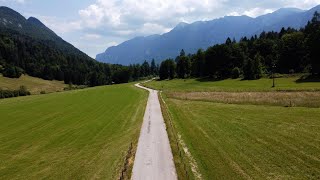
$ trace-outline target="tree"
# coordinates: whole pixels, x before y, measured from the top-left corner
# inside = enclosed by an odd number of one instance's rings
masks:
[[[150,66],[148,62],[147,61],[143,61],[145,62],[141,65],[141,75],[142,77],[146,77],[150,75],[151,74],[150,71]]]
[[[177,69],[177,74],[178,78],[182,78],[183,79],[189,77],[191,72],[191,66],[190,59],[186,56],[180,56],[178,61],[177,64],[176,71]]]
[[[303,71],[305,65],[302,65],[306,62],[305,60],[306,52],[304,46],[304,40],[305,38],[303,33],[301,32],[294,32],[292,33],[283,35],[280,42],[279,53],[278,70],[282,73],[289,73],[290,71],[299,72]]]
[[[159,75],[161,80],[168,79],[173,79],[175,74],[175,64],[173,60],[172,59],[168,59],[164,61],[163,61],[160,66]]]
[[[317,12],[315,12],[314,17],[313,17],[311,22],[309,22],[305,29],[305,32],[307,36],[306,41],[306,48],[308,52],[310,60],[310,63],[312,70],[311,70],[313,75],[319,75],[320,73],[320,50],[319,52],[320,43],[319,38],[320,40],[320,14]]]
[[[237,67],[236,67],[232,70],[231,77],[234,79],[236,79],[240,77],[240,69]]]
[[[157,69],[156,64],[154,59],[152,59],[151,64],[150,71],[151,69],[151,75],[155,76],[156,74],[157,76]]]
[[[254,58],[253,60],[249,58],[247,60],[243,69],[244,73],[244,79],[249,80],[253,80],[261,78],[262,74],[262,64],[261,66],[262,56],[258,53],[257,53]]]
[[[7,66],[3,72],[2,71],[3,75],[3,76],[11,78],[18,78],[23,74],[23,70],[20,68],[13,66],[8,66],[8,68]]]
[[[204,52],[201,50],[203,49],[199,49],[196,54],[192,56],[190,62],[191,60],[191,75],[194,77],[201,77],[205,75],[205,59]]]

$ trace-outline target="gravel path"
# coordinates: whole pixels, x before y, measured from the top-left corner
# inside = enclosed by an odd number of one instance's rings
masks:
[[[137,151],[135,157],[132,175],[132,180],[176,180],[177,176],[173,160],[173,157],[164,121],[162,114],[158,97],[158,91],[149,89],[136,84],[135,86],[149,91],[150,92],[145,114],[142,127],[140,134]]]

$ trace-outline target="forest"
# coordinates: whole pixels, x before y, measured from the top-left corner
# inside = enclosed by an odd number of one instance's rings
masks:
[[[257,35],[250,38],[246,37],[241,38],[239,42],[234,39],[228,38],[224,44],[215,45],[204,51],[200,49],[197,53],[188,55],[182,50],[180,54],[175,60],[169,59],[162,62],[159,71],[160,79],[186,78],[193,77],[197,78],[202,77],[209,77],[215,79],[237,78],[241,77],[247,80],[259,79],[264,75],[270,75],[274,73],[286,74],[303,73],[310,73],[314,77],[319,76],[320,72],[320,16],[317,11],[304,29],[297,30],[290,28],[282,28],[280,32],[262,32],[259,37]]]
[[[84,54],[69,47],[64,45],[64,43],[57,43],[57,41],[36,39],[27,35],[12,30],[0,31],[0,71],[5,77],[18,78],[25,73],[31,76],[41,78],[47,80],[58,80],[63,81],[67,84],[94,86],[112,84],[125,83],[129,81],[139,80],[141,77],[156,76],[158,68],[153,60],[150,65],[146,60],[142,65],[138,64],[129,66],[115,65],[103,63],[96,61]]]

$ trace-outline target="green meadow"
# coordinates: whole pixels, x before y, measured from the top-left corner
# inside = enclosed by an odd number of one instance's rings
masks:
[[[164,112],[168,112],[173,124],[174,131],[165,116],[170,140],[174,142],[172,131],[181,139],[180,150],[183,146],[183,158],[179,157],[176,145],[171,143],[177,170],[180,176],[185,176],[181,162],[189,162],[188,173],[192,172],[192,166],[197,165],[192,177],[200,177],[204,179],[320,179],[320,123],[319,94],[317,90],[320,86],[320,82],[296,82],[298,78],[277,78],[278,86],[275,91],[271,86],[273,82],[269,79],[251,81],[231,80],[202,82],[196,79],[147,82],[146,86],[163,90],[162,95],[166,104]],[[291,97],[295,97],[302,103],[297,106],[287,106],[284,101]],[[307,102],[312,102],[314,106],[310,106]],[[250,99],[244,98],[249,94]],[[189,152],[192,156],[185,155]],[[278,99],[273,103],[272,99]],[[277,98],[272,98],[273,94]]]
[[[118,178],[125,155],[128,150],[131,143],[136,144],[139,134],[147,99],[147,93],[135,87],[131,84],[106,86],[66,92],[7,99],[0,100],[0,179],[114,179]]]
[[[291,77],[284,77],[275,79],[275,83],[276,87],[272,89],[272,79],[268,78],[264,78],[257,80],[228,79],[225,80],[215,81],[204,79],[179,79],[159,81],[154,81],[144,84],[148,87],[165,91],[186,92],[233,92],[270,91],[320,91],[320,82],[309,81],[300,79],[300,76],[295,76]]]

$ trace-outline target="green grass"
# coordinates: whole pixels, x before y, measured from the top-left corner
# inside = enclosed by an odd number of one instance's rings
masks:
[[[100,87],[74,91],[0,100],[0,179],[117,179],[125,154],[129,147],[130,143],[136,144],[139,134],[147,98],[147,93],[142,90],[136,88],[131,84]]]
[[[170,131],[180,135],[182,140],[180,146],[187,148],[191,155],[190,158],[186,152],[180,158],[177,145],[171,143],[177,171],[182,178],[185,169],[181,165],[188,159],[190,168],[195,164],[203,179],[320,179],[320,112],[319,105],[320,82],[298,82],[299,77],[276,78],[276,88],[271,88],[273,80],[264,78],[259,80],[245,81],[238,79],[229,79],[221,81],[204,81],[195,79],[162,81],[153,81],[144,84],[155,89],[163,90],[169,113],[174,125],[169,131],[170,142],[177,142],[175,136],[170,135]],[[303,106],[301,107],[282,107],[284,106]]]
[[[320,108],[291,108],[257,105],[235,105],[196,101],[187,101],[167,98],[166,101],[170,110],[176,130],[181,136],[192,155],[196,161],[203,179],[320,179]]]
[[[217,91],[226,92],[226,91],[230,92],[245,91],[273,91],[277,90],[298,91],[306,90],[311,91],[320,91],[320,82],[296,82],[300,77],[289,77],[287,78],[277,78],[275,82],[276,82],[276,88],[272,88],[272,79],[263,78],[259,80],[252,80],[230,79],[219,81],[209,81],[194,79],[185,79],[187,80],[180,79],[160,81],[152,81],[144,84],[148,87],[168,91],[173,91],[196,92],[200,92],[207,91],[205,92]]]
[[[3,77],[0,73],[0,88],[4,89],[15,90],[19,89],[20,86],[26,86],[28,90],[29,91],[33,94],[40,94],[41,91],[45,91],[47,93],[61,91],[65,90],[64,89],[67,85],[62,81],[51,81],[45,80],[38,78],[32,77],[27,75],[23,75],[19,78],[11,78]]]

